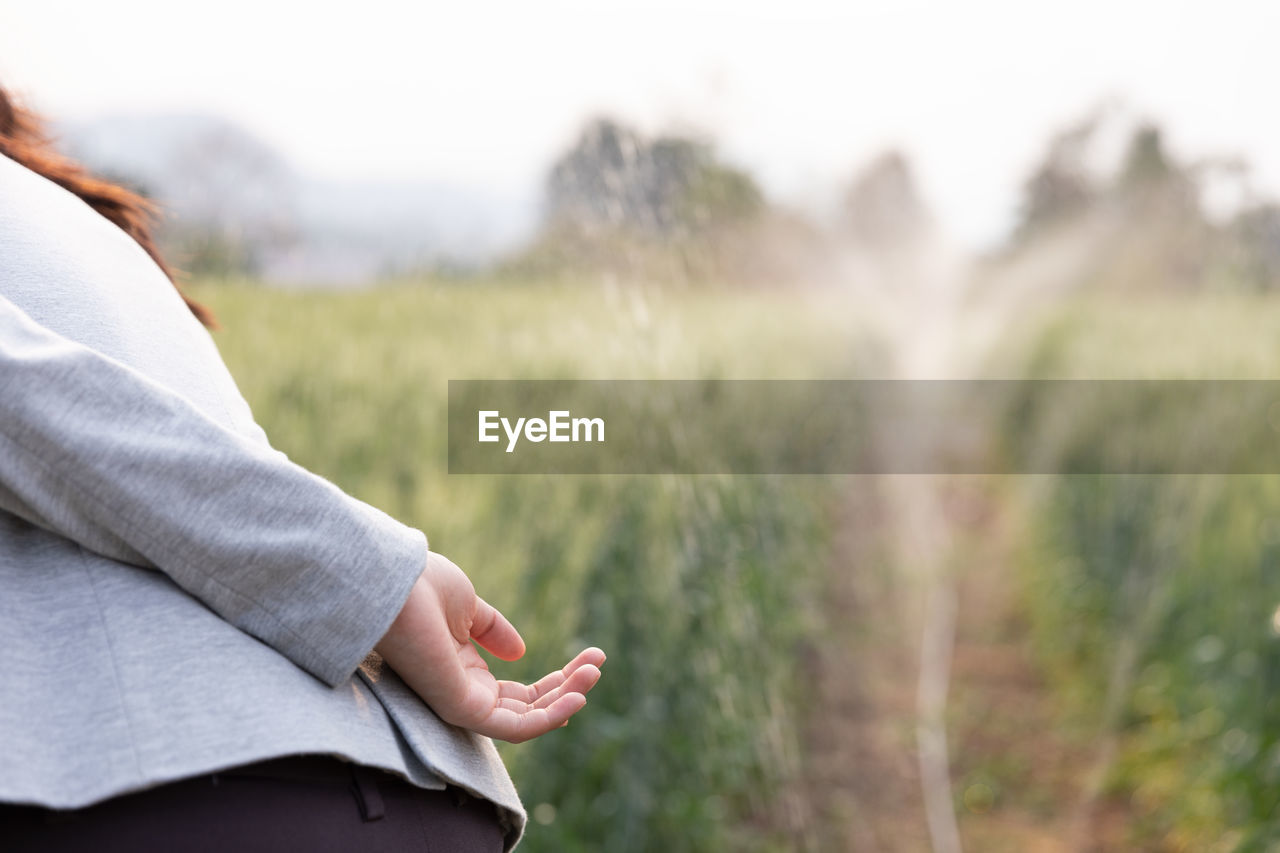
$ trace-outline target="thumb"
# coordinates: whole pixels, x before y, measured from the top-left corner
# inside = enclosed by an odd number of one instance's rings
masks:
[[[517,630],[498,610],[477,596],[475,613],[471,629],[471,636],[480,646],[501,659],[511,661],[522,657],[525,652],[525,644]]]

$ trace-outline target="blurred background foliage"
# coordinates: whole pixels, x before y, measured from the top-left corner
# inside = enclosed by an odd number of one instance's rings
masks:
[[[533,818],[522,850],[915,850],[928,843],[918,802],[914,690],[922,575],[890,545],[897,522],[886,510],[885,483],[862,477],[448,477],[443,432],[448,378],[874,378],[894,376],[894,347],[924,331],[931,295],[898,328],[879,325],[875,304],[919,285],[898,261],[943,251],[905,154],[889,151],[850,178],[842,207],[825,220],[783,208],[696,134],[649,137],[615,119],[593,119],[548,171],[539,229],[526,245],[487,264],[386,266],[378,287],[304,292],[269,287],[268,251],[217,228],[165,232],[226,327],[216,341],[275,445],[360,497],[425,530],[524,631],[531,653],[507,673],[531,679],[584,641],[605,647],[611,657],[590,705],[564,732],[505,752]],[[959,584],[953,706],[946,720],[957,754],[951,777],[960,834],[974,849],[1267,850],[1280,843],[1280,488],[1272,477],[1044,476],[941,488],[959,495],[943,575]],[[953,281],[960,338],[991,318],[983,306],[1010,305],[979,361],[982,376],[1046,378],[1275,378],[1280,360],[1280,207],[1253,189],[1247,164],[1228,159],[1189,163],[1173,158],[1154,123],[1117,124],[1101,110],[1063,127],[1025,182],[1018,224],[998,250],[964,261]],[[1013,661],[1045,728],[989,739],[1008,689],[989,674],[995,659]],[[1031,412],[1061,452],[1127,413]],[[966,627],[964,612],[986,614],[994,597],[1009,601],[980,628]],[[284,227],[249,230],[255,240],[290,240]],[[1116,157],[1099,158],[1100,139],[1120,133]],[[1037,781],[1050,762],[1064,781],[1050,790]]]
[[[824,311],[773,292],[743,296],[657,290],[629,293],[564,284],[459,286],[407,283],[375,291],[307,294],[227,284],[197,287],[226,323],[218,345],[276,447],[360,497],[429,532],[431,544],[468,569],[481,593],[510,615],[523,632],[531,652],[520,664],[502,667],[507,677],[532,679],[561,664],[565,654],[587,642],[609,650],[608,676],[592,694],[592,710],[555,737],[505,750],[535,823],[523,847],[534,850],[787,849],[799,827],[787,791],[802,774],[805,688],[796,665],[821,628],[819,606],[835,483],[822,478],[447,476],[444,430],[447,378],[675,378],[700,375],[734,378],[820,378],[846,375],[854,362],[860,336],[853,311]]]
[[[1275,688],[1280,672],[1279,495],[1275,476],[1208,476],[1073,475],[1021,484],[1031,520],[1019,562],[1038,653],[1070,713],[1082,716],[1086,727],[1111,742],[1104,790],[1127,805],[1129,842],[1169,849],[1270,850],[1279,840],[1276,806],[1280,801],[1280,707]],[[1280,342],[1273,298],[1255,294],[1215,295],[1209,282],[1193,294],[1153,294],[1138,300],[1113,296],[1091,297],[1051,320],[1032,363],[1034,376],[1061,378],[1275,378]],[[1053,411],[1054,432],[1069,443],[1078,435],[1105,442],[1107,429],[1139,416],[1129,408],[1106,412]]]

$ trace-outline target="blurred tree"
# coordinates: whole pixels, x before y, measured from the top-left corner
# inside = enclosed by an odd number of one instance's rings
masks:
[[[787,262],[809,235],[803,224],[772,209],[751,174],[722,161],[708,141],[681,135],[648,136],[611,118],[598,118],[588,122],[573,145],[554,164],[547,177],[542,228],[532,244],[503,264],[502,271],[524,277],[601,272],[624,278],[677,282],[724,280],[747,281],[794,277]]]
[[[637,131],[610,119],[602,118],[588,123],[572,148],[554,164],[547,181],[547,224],[554,228],[570,227],[589,232],[621,229],[649,236],[682,236],[759,215],[764,207],[763,195],[749,174],[718,161],[709,143],[685,137],[665,136],[649,140]]]
[[[1219,267],[1221,239],[1202,213],[1200,202],[1201,176],[1194,164],[1179,163],[1167,152],[1161,127],[1149,122],[1138,125],[1132,132],[1124,158],[1111,190],[1111,201],[1119,228],[1114,236],[1111,251],[1112,286],[1188,290],[1207,286]]]
[[[1120,176],[1119,183],[1120,188],[1135,187],[1144,187],[1166,183],[1174,177],[1175,169],[1165,149],[1162,131],[1158,126],[1148,123],[1139,127],[1134,131]]]
[[[1157,125],[1147,122],[1135,128],[1130,138],[1124,160],[1112,188],[1113,195],[1133,214],[1146,218],[1156,217],[1167,222],[1181,221],[1185,226],[1198,227],[1204,224],[1199,202],[1199,176],[1195,165],[1185,165],[1174,160],[1167,151],[1162,130]]]
[[[1022,204],[1016,233],[1018,239],[1025,239],[1048,227],[1068,221],[1090,210],[1098,198],[1098,191],[1087,167],[1087,155],[1098,125],[1097,116],[1091,116],[1055,134],[1051,139],[1044,158],[1024,184]]]
[[[683,194],[683,207],[680,218],[697,230],[749,221],[758,217],[766,206],[763,195],[752,177],[741,170],[713,162],[704,163],[686,187]]]
[[[846,194],[844,202],[844,221],[847,232],[858,242],[875,246],[895,245],[910,242],[926,234],[932,227],[932,217],[920,196],[909,162],[900,152],[891,150],[876,158],[857,176]]]

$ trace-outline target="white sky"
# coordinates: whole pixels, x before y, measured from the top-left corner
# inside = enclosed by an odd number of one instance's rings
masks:
[[[408,176],[448,180],[506,193],[530,193],[588,114],[607,111],[651,130],[691,124],[713,134],[728,157],[754,171],[783,200],[818,200],[886,145],[900,146],[913,158],[926,196],[955,235],[971,245],[989,242],[1007,228],[1019,185],[1053,129],[1107,97],[1117,96],[1164,125],[1178,155],[1245,154],[1265,188],[1280,189],[1280,3],[1221,0],[1203,2],[883,0],[740,2],[647,0],[474,0],[459,2],[224,0],[215,4],[162,0],[0,0],[0,80],[55,118],[74,118],[114,112],[213,111],[226,114],[263,136],[306,170],[329,176]]]

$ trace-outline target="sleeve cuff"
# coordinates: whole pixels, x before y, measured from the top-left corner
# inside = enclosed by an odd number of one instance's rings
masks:
[[[355,564],[343,567],[342,575],[360,581],[320,613],[297,613],[298,623],[291,633],[294,649],[280,649],[302,667],[332,687],[345,683],[391,627],[404,605],[414,584],[426,566],[428,551],[427,537],[421,531],[402,525],[372,507],[367,507],[368,513],[378,519],[370,533],[377,546],[365,550]],[[288,639],[277,645],[291,645]]]

